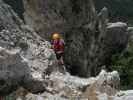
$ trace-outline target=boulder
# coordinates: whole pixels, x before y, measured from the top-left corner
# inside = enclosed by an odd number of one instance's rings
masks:
[[[33,93],[35,93],[40,92],[45,90],[46,84],[46,83],[41,73],[37,73],[33,72],[32,71],[30,67],[26,61],[25,60],[25,59],[20,56],[20,52],[19,51],[21,50],[8,50],[1,47],[0,48],[0,94],[2,95],[6,95],[14,91],[21,86],[22,87],[26,88],[29,91]]]
[[[102,65],[102,63],[105,65],[109,65],[110,61],[110,59],[112,56],[114,54],[122,52],[122,49],[123,51],[126,47],[128,43],[128,38],[127,25],[126,23],[118,22],[114,23],[108,23],[106,31],[106,35],[105,33],[101,38],[101,46],[100,50],[101,49],[98,55],[99,61]]]
[[[16,89],[20,86],[20,82],[21,83],[23,78],[28,76],[30,70],[28,69],[27,65],[21,57],[20,58],[19,52],[18,50],[14,50],[10,51],[5,49],[1,47],[0,48],[0,94],[2,95],[7,94],[14,91]]]
[[[48,85],[43,93],[37,94],[33,94],[29,92],[25,95],[26,99],[24,100],[29,100],[31,98],[36,100],[40,99],[53,100],[57,99],[60,100],[68,100],[72,99],[77,100],[77,99],[82,100],[82,99],[87,100],[113,100],[113,96],[114,98],[118,90],[117,89],[112,87],[111,85],[107,83],[108,77],[109,76],[113,77],[115,75],[113,74],[110,75],[110,73],[115,73],[113,72],[107,72],[104,70],[103,69],[97,77],[85,78],[81,78],[73,76],[67,73],[65,75],[61,73],[57,72],[52,73],[47,80],[48,81]],[[115,83],[112,84],[116,85]],[[114,82],[114,79],[113,80]]]
[[[129,40],[132,40],[133,38],[133,27],[128,27],[127,32],[128,30],[129,36]]]
[[[132,90],[128,90],[126,91],[121,91],[116,94],[113,98],[113,100],[132,100],[133,98],[133,91]]]

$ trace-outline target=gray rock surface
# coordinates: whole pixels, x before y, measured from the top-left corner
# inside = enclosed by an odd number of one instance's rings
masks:
[[[18,50],[12,50],[10,51],[0,47],[0,94],[2,95],[7,94],[14,91],[16,89],[17,89],[24,78],[27,77],[30,71],[27,66],[27,63],[20,57],[19,52]]]
[[[49,42],[37,35],[35,31],[27,25],[24,24],[17,16],[11,8],[0,0],[0,50],[0,70],[0,88],[0,93],[4,95],[10,93],[15,90],[20,86],[24,88],[28,91],[25,96],[30,95],[26,98],[34,97],[40,99],[45,98],[49,99],[50,98],[63,100],[77,97],[97,100],[98,96],[100,97],[114,95],[116,92],[115,84],[111,85],[109,84],[111,83],[106,76],[109,73],[101,73],[98,77],[89,79],[81,78],[73,76],[66,74],[59,73],[60,68],[57,64],[56,58],[54,53]],[[25,13],[25,21],[38,31],[41,36],[48,37],[49,33],[56,31],[61,32],[65,32],[64,36],[66,43],[65,60],[66,64],[71,66],[73,73],[83,76],[97,75],[97,70],[101,70],[100,66],[104,65],[108,65],[110,60],[111,56],[117,52],[121,52],[125,48],[127,41],[127,25],[123,23],[115,23],[107,24],[108,20],[104,19],[106,17],[107,9],[103,9],[100,15],[101,16],[97,16],[94,8],[93,2],[90,0],[85,0],[81,2],[81,0],[73,1],[68,0],[64,1],[57,0],[57,2],[48,0],[36,0],[32,1],[28,0],[24,0],[26,12]],[[44,92],[39,95],[35,95],[31,93],[37,93],[39,92]],[[115,78],[111,77],[111,81]],[[45,34],[43,34],[43,30]]]
[[[126,23],[118,22],[114,23],[108,23],[107,25],[106,34],[101,35],[101,38],[99,51],[97,58],[99,61],[98,60],[99,65],[109,65],[110,63],[110,58],[111,58],[113,54],[118,53],[119,53],[125,48],[126,48],[128,42],[128,38],[127,25]]]
[[[32,1],[24,0],[25,10],[24,16],[25,18],[25,22],[36,30],[42,37],[49,38],[51,34],[49,34],[55,32],[59,32],[63,33],[65,40],[66,46],[65,51],[65,59],[66,65],[71,66],[70,70],[74,70],[71,73],[77,74],[83,76],[89,76],[91,75],[90,70],[92,69],[87,66],[92,66],[90,63],[93,58],[93,57],[90,56],[93,55],[94,46],[95,40],[94,41],[95,34],[96,14],[95,8],[92,0],[83,0],[85,1],[79,0],[63,0],[65,1],[57,0],[56,2],[51,0],[36,0]]]
[[[71,73],[75,75],[83,76],[88,77],[92,75],[96,75],[100,72],[102,64],[103,65],[109,66],[110,60],[110,59],[114,53],[122,51],[126,46],[127,36],[126,30],[127,26],[121,27],[112,28],[108,28],[108,10],[105,6],[98,15],[97,12],[96,14],[94,3],[93,5],[93,0],[61,0],[56,0],[56,2],[52,0],[23,0],[24,10],[25,8],[24,16],[24,20],[26,24],[27,24],[34,29],[35,29],[40,36],[45,38],[49,40],[51,36],[51,33],[55,32],[59,32],[63,33],[63,36],[65,40],[66,45],[65,46],[65,54],[64,59],[67,66]],[[121,47],[121,51],[120,49],[119,47]]]
[[[52,0],[24,0],[25,14],[24,12],[25,21],[28,25],[32,26],[37,32],[40,32],[40,35],[46,38],[48,38],[50,37],[50,33],[57,32],[61,32],[65,33],[67,31],[71,31],[73,27],[74,28],[79,28],[83,26],[87,26],[93,29],[95,20],[95,9],[92,0],[83,0],[85,1],[79,0],[66,0],[62,1],[60,0],[56,0],[56,2]]]
[[[126,48],[128,41],[127,23],[118,22],[114,23],[108,23],[107,15],[107,11],[106,8],[102,10],[98,17],[98,20],[96,30],[94,34],[92,31],[92,34],[88,33],[87,31],[83,33],[80,29],[78,30],[72,30],[76,33],[73,33],[69,34],[70,36],[66,38],[66,58],[65,60],[67,64],[71,66],[72,73],[75,73],[82,76],[87,76],[96,75],[100,72],[101,68],[101,66],[105,65],[108,66],[110,65],[112,55],[116,54],[117,53],[121,53],[124,48]],[[107,69],[109,69],[108,67]]]
[[[108,99],[110,96],[110,98],[116,94],[117,90],[115,88],[111,87],[111,84],[109,84],[105,81],[109,80],[107,76],[111,74],[105,71],[103,69],[100,74],[96,77],[86,78],[81,78],[73,76],[67,73],[67,74],[58,73],[60,72],[53,73],[50,75],[48,80],[49,80],[48,86],[44,92],[37,95],[33,94],[29,92],[24,96],[27,98],[23,100],[45,100],[43,99],[48,100],[72,100],[70,99],[78,100],[76,99],[83,100],[81,99],[86,100],[114,100],[112,99]],[[114,76],[112,73],[112,77]],[[19,94],[18,97],[20,98]]]
[[[22,86],[32,92],[36,92],[44,90],[45,84],[43,76],[57,70],[57,63],[55,55],[51,47],[50,43],[41,38],[35,33],[33,29],[23,24],[23,23],[17,16],[12,9],[1,0],[0,1],[0,46],[1,48],[0,53],[1,57],[0,64],[0,78],[1,82],[0,89],[0,93],[4,95],[5,94],[9,93],[14,90],[19,86]],[[16,52],[16,50],[18,51],[20,52]]]

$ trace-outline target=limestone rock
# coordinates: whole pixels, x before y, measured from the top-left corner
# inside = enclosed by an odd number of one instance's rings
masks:
[[[65,0],[63,1],[59,0],[55,1],[45,0],[34,0],[32,1],[28,0],[24,0],[24,6],[25,10],[24,17],[26,23],[32,27],[37,31],[39,35],[45,38],[49,38],[51,34],[49,33],[58,32],[63,33],[63,35],[65,39],[66,46],[65,55],[65,59],[66,65],[70,66],[70,70],[75,69],[71,72],[82,76],[90,76],[90,70],[92,69],[87,66],[92,66],[90,63],[93,58],[91,56],[94,50],[94,44],[95,40],[94,39],[95,31],[96,17],[96,13],[94,5],[92,0],[83,0],[85,1],[79,0]]]
[[[119,53],[125,48],[126,48],[128,41],[128,35],[127,28],[127,24],[121,22],[117,22],[115,23],[110,23],[107,25],[107,29],[106,34],[104,34],[101,38],[101,49],[100,47],[101,51],[99,53],[98,57],[100,61],[98,62],[105,64],[103,65],[108,65],[110,62],[110,58],[113,54],[118,53]]]
[[[116,95],[113,99],[114,100],[132,100],[133,98],[133,91],[132,90],[129,90],[125,91],[121,91],[118,93]]]
[[[82,25],[85,26],[85,25],[91,28],[94,27],[93,20],[94,22],[95,16],[95,9],[92,0],[83,0],[85,1],[79,0],[63,0],[65,1],[57,0],[56,2],[51,0],[32,0],[34,1],[28,0],[24,0],[24,6],[25,10],[24,17],[26,23],[31,26],[38,32],[40,33],[40,35],[46,38],[49,38],[50,34],[50,33],[57,32],[61,32],[66,33],[66,31],[69,31],[73,29],[71,28],[78,27],[82,27]]]
[[[19,53],[20,53],[20,50],[10,50],[10,51],[6,49],[0,47],[0,70],[1,68],[0,73],[0,93],[1,95],[5,95],[10,93],[14,91],[21,86],[34,93],[42,91],[44,91],[46,86],[45,82],[46,83],[42,76],[42,74],[35,73],[34,71],[34,74],[31,70],[30,66],[27,65],[29,64],[25,61],[26,60],[22,58]]]
[[[0,94],[2,95],[7,94],[13,91],[19,87],[20,83],[21,83],[23,78],[28,76],[28,72],[29,70],[26,64],[20,56],[18,51],[16,50],[10,51],[0,47],[0,84],[1,82],[0,87]]]
[[[106,76],[110,75],[110,73],[114,73],[115,72],[111,72],[109,73],[105,71],[106,70],[102,70],[100,74],[96,77],[86,78],[81,78],[73,76],[67,73],[68,74],[64,74],[57,72],[55,74],[55,72],[51,74],[47,80],[48,81],[48,85],[43,93],[37,94],[32,94],[29,92],[24,96],[28,99],[25,100],[29,100],[29,98],[35,99],[36,100],[40,99],[53,100],[57,99],[60,100],[68,100],[72,99],[77,100],[77,99],[81,100],[83,99],[88,100],[113,100],[114,96],[115,97],[117,89],[112,87],[112,85],[107,83],[108,77]],[[115,75],[113,74],[111,74],[111,78],[112,77]],[[115,84],[114,82],[113,84]]]
[[[24,24],[11,8],[11,7],[7,5],[1,0],[0,1],[0,40],[1,58],[0,65],[1,63],[0,70],[1,75],[0,78],[1,82],[0,91],[1,94],[5,95],[12,92],[13,91],[19,86],[25,87],[26,88],[30,91],[34,93],[38,92],[39,91],[44,91],[45,87],[44,77],[47,72],[47,69],[49,69],[49,73],[53,72],[58,70],[57,66],[57,61],[54,53],[49,42],[46,41],[40,37],[35,33],[33,29],[25,25]],[[18,50],[19,52],[15,51]],[[13,51],[14,53],[11,52]]]
[[[85,1],[79,0],[65,0],[63,1],[59,0],[55,1],[47,0],[24,0],[23,4],[25,9],[24,16],[24,22],[37,31],[40,36],[45,38],[49,40],[51,35],[51,33],[56,32],[64,33],[62,34],[65,40],[66,45],[65,46],[65,54],[64,59],[67,67],[73,75],[85,76],[86,77],[93,75],[97,75],[100,71],[101,70],[101,66],[106,65],[108,66],[110,62],[110,57],[111,59],[112,55],[123,50],[126,46],[127,40],[127,33],[126,31],[127,25],[122,26],[114,28],[109,28],[108,23],[108,9],[105,7],[101,10],[99,14],[96,13],[95,8],[95,7],[92,0],[83,0]],[[123,32],[122,33],[117,31],[119,30]],[[117,43],[119,45],[116,47]],[[115,23],[113,24],[117,24],[119,23]]]
[[[65,60],[67,65],[71,66],[70,69],[72,71],[71,73],[77,74],[83,76],[97,75],[100,71],[101,70],[101,66],[106,65],[110,65],[112,55],[117,54],[115,53],[120,53],[126,48],[128,41],[129,33],[128,35],[127,28],[127,24],[125,23],[120,22],[112,23],[108,23],[108,19],[104,19],[104,14],[103,17],[99,17],[98,26],[97,26],[98,28],[96,32],[91,35],[87,34],[87,32],[82,33],[80,30],[72,30],[76,33],[73,34],[73,32],[66,40],[66,58]],[[100,16],[102,16],[101,14]],[[78,38],[75,38],[76,37]]]

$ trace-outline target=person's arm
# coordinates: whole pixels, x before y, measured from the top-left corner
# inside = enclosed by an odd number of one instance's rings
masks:
[[[51,49],[54,49],[53,41],[54,42],[52,39],[51,44]]]

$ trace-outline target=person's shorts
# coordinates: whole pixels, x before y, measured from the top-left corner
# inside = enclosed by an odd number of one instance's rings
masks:
[[[56,53],[56,56],[58,60],[63,56],[63,53]]]

